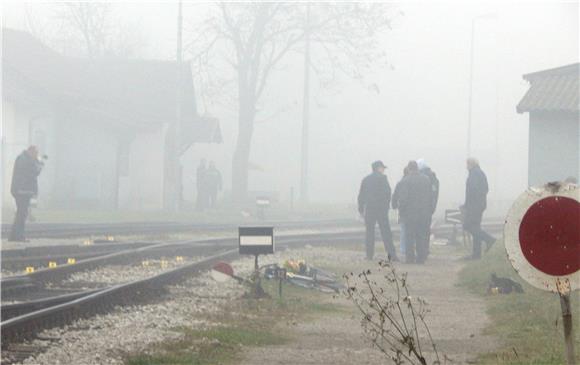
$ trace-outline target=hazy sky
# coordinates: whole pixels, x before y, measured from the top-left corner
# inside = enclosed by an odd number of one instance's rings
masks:
[[[396,4],[404,13],[382,40],[393,68],[378,69],[361,83],[344,78],[330,90],[320,88],[314,75],[312,91],[311,134],[311,197],[313,201],[354,202],[361,178],[367,173],[373,160],[382,159],[389,168],[388,175],[393,186],[400,177],[403,166],[411,159],[424,157],[441,180],[442,209],[462,201],[465,170],[470,40],[472,20],[475,16],[492,13],[493,17],[477,20],[475,24],[474,56],[472,154],[479,157],[491,183],[490,200],[510,200],[527,186],[527,115],[516,114],[515,107],[528,88],[521,74],[578,62],[578,2],[494,2],[449,2],[445,3],[413,2]],[[251,161],[263,167],[264,172],[251,172],[250,190],[277,190],[287,199],[290,187],[299,187],[302,84],[302,60],[294,55],[276,73],[269,84],[264,101],[271,108],[284,110],[272,120],[256,125]],[[172,2],[124,3],[117,3],[116,10],[120,21],[138,29],[146,47],[143,52],[148,58],[174,58],[176,5]],[[226,190],[230,184],[231,157],[236,136],[235,104],[229,108],[210,108],[208,112],[220,118],[224,137],[224,145],[194,146],[184,158],[193,176],[193,166],[200,157],[215,159],[225,174]],[[4,1],[3,26],[24,28],[25,4]],[[185,23],[204,13],[207,4],[184,2]],[[52,21],[45,17],[51,5],[28,4],[29,12],[43,22]],[[370,90],[369,84],[377,84],[380,93]]]

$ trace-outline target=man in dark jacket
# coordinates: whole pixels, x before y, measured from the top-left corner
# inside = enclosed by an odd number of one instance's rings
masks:
[[[392,239],[392,234],[388,217],[391,195],[391,190],[387,178],[384,173],[386,167],[382,161],[375,161],[372,165],[372,173],[362,180],[358,197],[358,205],[359,213],[364,216],[366,228],[366,258],[371,261],[374,255],[375,237],[375,226],[378,223],[385,249],[391,261],[398,261],[396,251]]]
[[[422,264],[426,261],[428,254],[429,236],[428,238],[429,225],[433,202],[432,195],[431,183],[428,177],[423,174],[419,173],[416,161],[410,161],[407,167],[408,174],[401,181],[398,193],[398,204],[401,220],[405,222],[406,254],[406,263],[418,263]]]
[[[25,241],[24,230],[25,232],[25,225],[28,214],[31,198],[38,194],[38,185],[37,178],[40,173],[42,168],[42,164],[38,159],[38,150],[36,146],[30,146],[27,150],[23,151],[15,160],[11,185],[11,193],[15,200],[17,208],[14,222],[9,240],[12,241]]]
[[[488,251],[496,240],[496,239],[481,229],[482,215],[487,206],[486,201],[488,190],[488,182],[485,174],[480,168],[478,160],[470,157],[467,161],[467,168],[469,172],[466,184],[466,192],[465,203],[462,207],[464,229],[472,235],[473,239],[473,251],[471,259],[477,259],[481,258],[481,249],[482,241],[486,243]]]
[[[406,166],[403,171],[403,176],[399,182],[396,185],[392,198],[391,205],[393,209],[399,209],[399,201],[401,185],[403,180],[408,174],[408,169]],[[398,219],[400,230],[400,251],[402,255],[406,255],[406,247],[405,224],[403,220],[399,210]]]

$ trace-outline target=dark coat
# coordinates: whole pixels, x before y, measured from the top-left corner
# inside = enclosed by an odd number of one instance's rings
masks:
[[[428,220],[433,210],[432,203],[433,205],[431,182],[427,176],[418,172],[411,172],[401,180],[397,195],[399,212],[401,219],[405,222],[422,222]]]
[[[486,199],[488,191],[488,184],[486,176],[479,166],[477,166],[470,169],[469,172],[466,184],[466,194],[465,203],[463,207],[467,213],[481,213],[486,209],[487,205]]]
[[[429,167],[425,167],[425,168],[420,170],[420,174],[421,173],[425,175],[429,178],[431,183],[432,197],[433,202],[432,203],[432,215],[435,211],[437,206],[439,194],[439,181],[435,174]]]
[[[358,197],[358,209],[361,214],[375,214],[388,212],[390,204],[391,194],[391,189],[386,176],[378,172],[373,172],[362,180]]]
[[[37,178],[42,168],[42,164],[30,155],[27,151],[23,151],[15,160],[11,185],[11,193],[14,197],[19,196],[32,196],[38,194],[38,185]]]
[[[205,179],[208,191],[215,194],[216,193],[222,189],[222,177],[220,172],[215,167],[211,167],[206,170],[204,179]]]
[[[393,209],[398,209],[399,207],[400,194],[401,188],[401,184],[405,176],[403,176],[403,177],[396,185],[394,191],[392,195],[391,205]]]
[[[205,181],[205,177],[207,169],[207,167],[201,165],[197,167],[196,174],[196,183],[197,191],[200,192],[205,190],[206,186]]]

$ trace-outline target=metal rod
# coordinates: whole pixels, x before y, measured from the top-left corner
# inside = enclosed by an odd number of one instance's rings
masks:
[[[564,331],[564,337],[566,349],[566,359],[568,365],[575,365],[575,358],[573,328],[572,313],[570,299],[570,293],[566,294],[560,294],[560,301],[562,312],[563,323]]]

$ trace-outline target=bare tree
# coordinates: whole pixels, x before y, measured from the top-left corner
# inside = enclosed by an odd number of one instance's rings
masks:
[[[55,4],[52,13],[52,18],[59,21],[50,23],[55,27],[51,35],[41,34],[46,41],[67,54],[81,55],[91,58],[96,58],[104,56],[110,56],[131,57],[136,55],[143,44],[142,40],[138,32],[133,29],[135,25],[127,22],[123,24],[116,18],[113,3],[100,1],[96,2],[70,1]],[[28,24],[29,28],[34,35],[37,25],[33,24]],[[42,27],[44,33],[50,33],[50,26],[46,25]],[[27,19],[31,18],[30,10],[27,8]]]
[[[425,352],[430,350],[433,354],[432,365],[441,365],[438,351],[426,321],[426,316],[429,312],[427,302],[419,297],[415,298],[411,296],[406,273],[400,275],[389,261],[380,261],[376,271],[366,270],[357,275],[350,273],[344,276],[347,283],[346,297],[352,301],[361,313],[361,325],[368,340],[385,355],[396,364],[408,364],[427,365],[428,361]],[[444,356],[445,362],[448,357]],[[428,345],[427,349],[422,347]]]
[[[312,6],[312,18],[306,26],[306,4],[278,3],[221,3],[212,5],[208,15],[194,30],[192,40],[188,46],[193,56],[193,65],[201,67],[209,75],[204,80],[214,93],[219,86],[230,85],[231,80],[225,80],[221,60],[231,68],[233,78],[237,84],[236,95],[238,106],[238,137],[232,163],[232,180],[233,196],[236,201],[243,201],[247,195],[248,169],[254,125],[258,110],[257,106],[263,95],[271,74],[290,52],[299,51],[307,33],[312,44],[320,50],[318,60],[323,66],[310,65],[317,71],[330,70],[327,74],[332,76],[337,70],[352,76],[360,78],[364,70],[385,57],[384,51],[380,49],[377,35],[382,31],[389,28],[391,22],[390,7],[383,4],[362,3],[317,4]]]

